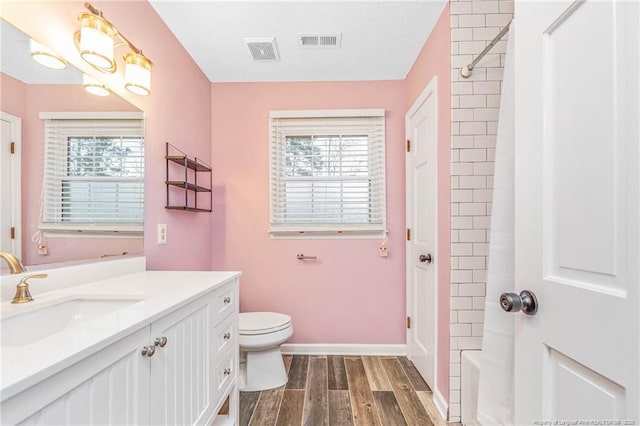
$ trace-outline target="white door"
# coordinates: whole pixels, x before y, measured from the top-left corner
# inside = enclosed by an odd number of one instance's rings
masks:
[[[578,424],[640,424],[639,292],[640,288],[639,131],[640,114],[639,105],[640,7],[637,1],[559,1],[552,2],[516,1],[515,24],[516,59],[515,220],[516,231],[515,284],[517,292],[526,289],[537,295],[539,310],[533,317],[517,313],[515,341],[515,418],[517,424],[531,424],[536,420],[566,420],[591,422]]]
[[[437,109],[436,82],[435,77],[407,114],[407,125],[406,134],[411,146],[406,158],[407,218],[407,226],[410,230],[410,238],[407,243],[407,314],[411,320],[411,325],[408,329],[407,339],[409,346],[409,357],[430,387],[434,390],[435,382],[437,297],[436,284],[437,210]]]
[[[21,216],[20,196],[21,192],[20,165],[20,141],[21,119],[5,113],[0,113],[1,136],[0,149],[0,197],[1,201],[0,206],[0,251],[12,253],[22,259],[21,246]],[[11,145],[13,141],[14,147],[12,152]]]

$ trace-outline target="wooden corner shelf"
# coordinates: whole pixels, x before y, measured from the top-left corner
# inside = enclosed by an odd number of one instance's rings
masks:
[[[179,210],[197,212],[212,212],[212,209],[205,209],[189,207],[181,206],[165,206],[166,209]]]
[[[198,171],[211,171],[211,168],[203,163],[198,161],[197,159],[191,159],[183,155],[167,155],[166,159],[173,162],[184,166],[190,169]]]
[[[188,182],[182,181],[166,181],[166,184],[169,185],[183,188],[197,192],[210,192],[211,190],[212,189],[196,185]]]
[[[179,210],[195,212],[212,212],[212,170],[210,166],[196,158],[191,158],[175,146],[167,142],[165,159],[166,165],[166,203],[165,208],[173,210]],[[200,193],[209,193],[208,202],[208,206],[204,208],[198,205]],[[182,201],[178,203],[171,201],[171,193],[174,192],[174,198],[182,198]],[[179,197],[175,196],[176,189],[183,190],[183,194]],[[172,191],[171,192],[171,188],[176,188]],[[208,186],[204,186],[208,182]]]

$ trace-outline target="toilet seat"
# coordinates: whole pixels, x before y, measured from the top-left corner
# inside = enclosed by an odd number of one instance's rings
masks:
[[[269,312],[248,312],[239,314],[239,335],[261,335],[274,333],[291,327],[291,317],[284,314]]]

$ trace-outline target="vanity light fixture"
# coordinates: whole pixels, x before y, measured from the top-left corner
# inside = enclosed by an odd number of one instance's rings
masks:
[[[106,96],[110,95],[110,91],[107,87],[91,77],[86,74],[83,74],[83,85],[86,91],[94,95],[101,96]]]
[[[81,24],[81,28],[78,35],[78,49],[83,60],[84,60],[102,72],[113,73],[117,67],[114,57],[114,50],[115,48],[114,39],[117,34],[115,27],[101,16],[101,13],[96,15],[88,13],[82,13],[78,18]]]
[[[118,66],[114,53],[119,46],[126,46],[131,51],[124,56],[125,64],[125,73],[124,80],[126,89],[132,93],[140,95],[150,95],[151,70],[154,64],[135,46],[109,21],[103,16],[102,11],[95,8],[89,3],[85,1],[84,5],[91,13],[82,13],[77,17],[82,28],[74,34],[74,41],[77,49],[83,59],[92,66],[103,73],[115,73]]]
[[[145,96],[150,94],[150,86],[152,63],[144,56],[141,54],[129,53],[125,57],[125,88],[132,93]]]
[[[65,69],[67,65],[67,62],[52,50],[36,41],[30,38],[30,54],[33,60],[40,64],[49,68],[56,69]]]

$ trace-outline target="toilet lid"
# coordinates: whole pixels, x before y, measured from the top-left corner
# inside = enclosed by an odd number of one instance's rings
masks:
[[[269,312],[248,312],[239,314],[239,334],[247,335],[258,334],[265,334],[282,330],[290,326],[291,324],[291,317],[284,314]]]

